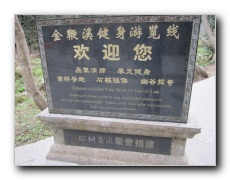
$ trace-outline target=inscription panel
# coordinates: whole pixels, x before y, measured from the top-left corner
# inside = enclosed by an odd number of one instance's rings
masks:
[[[124,118],[176,122],[187,122],[187,118],[194,70],[195,58],[199,27],[200,20],[200,16],[128,16],[126,17],[116,17],[73,19],[42,21],[37,22],[39,41],[48,101],[49,111],[53,113],[61,113]]]
[[[64,130],[64,137],[65,143],[66,145],[79,146],[95,148],[109,149],[126,151],[130,151],[157,154],[170,155],[171,149],[171,144],[172,140],[173,139],[169,138],[150,137],[146,136],[127,135],[119,134],[108,133],[92,132],[88,131],[70,130]]]

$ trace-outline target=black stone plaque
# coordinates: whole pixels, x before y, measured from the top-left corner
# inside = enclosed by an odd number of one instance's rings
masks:
[[[65,145],[79,146],[96,148],[109,149],[127,151],[131,151],[156,154],[170,155],[171,149],[171,145],[172,139],[170,138],[148,137],[148,136],[126,135],[122,134],[104,133],[87,131],[73,130],[64,130],[64,135]]]
[[[49,111],[53,113],[60,113],[122,118],[148,120],[175,122],[187,122],[188,113],[193,76],[198,36],[200,20],[200,16],[126,16],[124,17],[104,17],[77,19],[49,20],[50,21],[37,21],[37,25],[40,48],[48,101]]]

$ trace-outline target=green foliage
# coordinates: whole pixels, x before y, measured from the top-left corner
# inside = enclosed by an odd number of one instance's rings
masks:
[[[210,59],[212,58],[213,54],[213,52],[211,48],[207,46],[203,43],[202,42],[200,39],[198,42],[197,55],[197,57],[196,57],[198,65],[201,65],[199,66],[204,67],[210,65],[211,63]]]
[[[37,116],[40,111],[34,103],[33,100],[26,98],[28,99],[17,105],[15,109],[16,113],[15,120],[16,121],[15,126],[15,145],[18,146],[25,145],[23,144],[33,143],[42,139],[44,139],[51,136],[52,134],[51,129],[42,122],[41,121],[37,119]]]
[[[17,94],[25,91],[24,83],[23,82],[22,78],[18,79],[15,81],[15,94]]]

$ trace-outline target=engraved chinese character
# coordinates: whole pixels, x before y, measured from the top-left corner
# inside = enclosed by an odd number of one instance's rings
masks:
[[[127,74],[131,74],[132,75],[133,74],[132,70],[133,71],[132,69],[127,69],[126,75]]]
[[[91,68],[90,71],[92,74],[95,73],[97,73],[98,69],[96,68]]]
[[[123,145],[123,138],[117,137],[115,139],[115,144],[121,146],[119,145]]]
[[[179,33],[177,32],[178,26],[174,24],[172,25],[174,26],[169,26],[169,28],[167,30],[167,38],[169,36],[173,36],[177,39],[179,39]]]
[[[113,78],[112,81],[113,79],[113,83],[120,83],[120,79],[118,78]]]
[[[116,38],[124,39],[124,33],[127,31],[123,28],[125,27],[119,26],[117,29],[118,33],[116,35],[118,36]]]
[[[76,68],[75,72],[78,73],[82,73],[82,71],[81,67],[76,67]]]
[[[98,139],[98,143],[100,144],[104,144],[104,141],[102,136],[99,136]]]
[[[150,71],[151,72],[149,69],[145,69],[143,73],[143,75],[150,75]]]
[[[151,49],[152,51],[152,47],[150,46],[145,46],[145,44],[139,45],[141,44],[137,44],[135,48],[134,49],[135,53],[136,52],[135,58],[134,56],[134,60],[145,61],[150,60],[152,59],[150,55],[152,54]]]
[[[167,80],[166,82],[169,86],[173,86],[171,85],[175,82],[174,81],[170,79],[171,80]]]
[[[138,139],[136,139],[135,142],[135,147],[143,148],[144,146],[144,140]]]
[[[57,79],[59,82],[63,82],[63,77],[62,76],[58,76]]]
[[[154,85],[158,82],[154,79],[150,79],[149,82],[150,85]]]
[[[106,28],[105,27],[103,31],[102,28],[100,28],[98,34],[96,35],[100,37],[99,38],[100,40],[102,37],[106,39],[110,39],[108,36],[108,31],[110,31]]]
[[[154,141],[150,140],[146,140],[146,148],[153,149],[154,147]]]
[[[158,85],[165,85],[165,79],[159,79],[158,81]]]
[[[103,74],[107,73],[106,72],[106,68],[99,68],[99,69],[98,73]]]
[[[134,69],[134,71],[135,75],[140,74],[138,75],[142,75],[142,70],[140,69]]]
[[[92,143],[91,142],[95,143],[95,139],[96,141],[95,136],[90,137],[89,135],[88,140],[88,142]]]
[[[122,78],[120,79],[122,84],[124,84],[128,83],[128,82],[127,78]]]
[[[86,137],[84,136],[80,136],[79,134],[78,141],[85,142],[86,141]]]
[[[92,40],[93,36],[91,32],[92,31],[90,27],[86,29],[85,27],[83,30],[82,37],[84,40],[88,40],[88,39]]]
[[[61,40],[60,37],[64,36],[58,32],[56,28],[52,36],[50,36],[54,38],[54,42],[55,41]]]
[[[72,40],[74,39],[78,40],[77,35],[77,34],[76,30],[72,29],[69,29],[65,32],[67,32],[67,39]]]
[[[117,73],[120,74],[125,74],[124,68],[118,68],[118,69]]]
[[[148,85],[148,81],[149,83],[148,79],[141,79],[141,84]]]
[[[89,68],[87,67],[83,67],[83,73],[90,73]]]
[[[77,82],[77,77],[73,76],[72,76],[71,80],[74,82]]]
[[[141,29],[139,25],[138,27],[134,26],[136,27],[131,27],[130,36],[130,37],[134,37],[132,36],[139,38],[140,38],[143,33],[142,32],[142,27]]]
[[[96,82],[101,83],[103,83],[104,78],[97,77],[97,78]]]
[[[155,26],[153,25],[151,26],[149,26],[150,34],[151,35],[147,38],[160,39],[160,33],[157,37],[157,32],[156,32],[158,27],[156,24]]]
[[[106,139],[106,144],[113,144],[113,139],[114,138],[110,137]]]
[[[89,47],[84,47],[84,44],[81,44],[81,46],[79,45],[75,45],[73,46],[74,50],[76,53],[74,57],[76,59],[77,57],[79,61],[80,60],[84,58],[86,58],[88,60],[91,58],[87,56],[86,52],[90,51],[89,50]]]
[[[104,52],[104,58],[103,56],[104,61],[106,59],[114,61],[120,60],[119,53],[119,45],[114,45],[110,44],[106,45],[105,44],[103,45],[105,49],[101,51]]]
[[[69,82],[70,80],[69,76],[65,76],[64,79],[65,82]]]
[[[85,81],[84,77],[79,77],[78,81],[81,82],[85,82]]]
[[[128,146],[132,147],[133,143],[133,140],[129,138],[126,138],[125,141],[126,146]]]
[[[107,83],[112,83],[112,79],[109,77],[105,77],[104,82]]]

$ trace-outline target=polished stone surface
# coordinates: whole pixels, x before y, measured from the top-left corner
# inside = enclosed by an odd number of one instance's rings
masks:
[[[73,24],[73,19],[65,22],[60,21],[57,25],[54,20],[49,22],[45,26],[41,26],[41,37],[40,45],[45,54],[42,58],[44,72],[48,99],[49,109],[50,113],[89,115],[103,117],[110,117],[175,122],[186,122],[190,97],[191,86],[194,67],[194,53],[196,49],[199,25],[199,20],[192,21],[192,17],[184,19],[186,17],[168,16],[162,17],[158,16],[150,17],[149,21],[141,21],[149,16],[144,16],[139,18],[126,16],[125,18],[129,18],[131,22],[127,22],[116,17],[101,19],[94,23],[87,23],[91,20],[82,19],[80,24]],[[160,21],[152,22],[151,18],[161,19]],[[115,18],[119,19],[115,22]],[[84,37],[88,34],[88,38]]]

